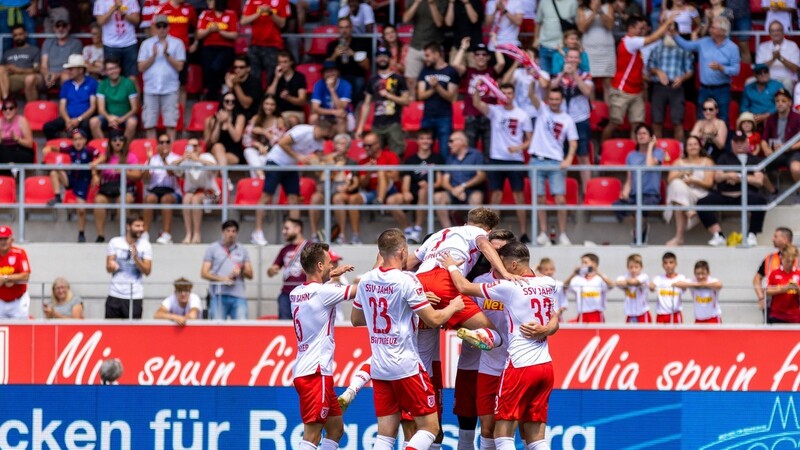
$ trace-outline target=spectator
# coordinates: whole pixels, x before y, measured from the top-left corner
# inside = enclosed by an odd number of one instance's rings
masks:
[[[92,186],[98,186],[98,191],[93,202],[97,205],[94,210],[95,225],[97,232],[96,242],[105,242],[104,230],[106,217],[106,209],[102,206],[112,201],[116,202],[123,193],[126,197],[126,202],[130,204],[135,203],[136,197],[136,182],[142,178],[142,171],[138,169],[126,169],[126,186],[121,186],[121,169],[105,169],[99,170],[94,163],[92,167]],[[105,157],[96,163],[135,165],[141,163],[134,154],[129,152],[128,143],[124,135],[114,130],[109,137],[109,142]]]
[[[737,129],[743,131],[747,136],[751,154],[758,156],[764,156],[761,147],[762,136],[756,129],[755,117],[752,113],[746,112],[742,112],[737,120]],[[765,178],[765,186],[767,180]]]
[[[104,28],[102,34],[104,58],[116,58],[119,62],[123,76],[130,77],[135,83],[138,72],[136,61],[137,57],[137,47],[136,30],[141,18],[139,1],[135,0],[95,0],[93,14],[98,24]]]
[[[332,61],[326,61],[323,66],[323,78],[315,83],[311,100],[311,114],[309,122],[315,124],[321,117],[336,122],[336,128],[339,133],[352,131],[355,127],[355,120],[352,114],[353,92],[351,83],[344,79],[340,78],[340,71]]]
[[[28,319],[30,301],[27,283],[29,279],[31,270],[25,250],[12,244],[14,243],[12,228],[3,224],[0,228],[0,265],[3,273],[0,286],[0,319]]]
[[[273,74],[277,65],[277,58],[279,51],[283,50],[284,45],[280,30],[284,27],[291,12],[289,1],[285,0],[248,0],[245,4],[241,20],[243,26],[251,25],[252,33],[248,49],[249,61],[252,65],[251,74],[253,79],[260,82]]]
[[[100,80],[104,73],[104,57],[102,29],[98,23],[94,22],[90,25],[91,42],[89,45],[85,45],[83,48],[82,54],[87,65],[87,71],[89,75]]]
[[[404,61],[406,82],[409,87],[416,86],[421,73],[427,64],[425,56],[424,47],[431,43],[440,43],[444,41],[444,16],[448,0],[405,0],[405,9],[403,13],[401,22],[412,25],[412,35]],[[417,98],[417,89],[413,89],[412,98]]]
[[[250,120],[257,112],[263,95],[263,87],[260,79],[255,77],[251,72],[249,55],[237,55],[234,60],[232,68],[234,72],[225,74],[225,85],[224,90],[227,92],[233,92],[235,96],[237,110],[245,115],[246,120]]]
[[[133,140],[138,124],[139,97],[135,84],[129,78],[121,76],[120,62],[113,58],[109,58],[104,61],[105,72],[108,77],[100,81],[97,90],[97,110],[98,114],[89,120],[89,124],[93,138],[98,139],[104,138],[103,132],[110,128],[122,130],[129,141]]]
[[[172,208],[168,205],[181,204],[181,190],[176,174],[171,170],[166,170],[158,167],[177,165],[181,157],[171,151],[172,142],[168,135],[163,134],[158,138],[157,153],[153,154],[152,149],[148,147],[148,159],[146,164],[152,167],[143,172],[143,180],[147,185],[144,200],[146,204],[159,204],[166,205],[162,210],[162,231],[156,241],[160,244],[172,244],[171,230],[172,218]],[[155,209],[143,209],[143,215],[145,232],[149,241],[149,231]]]
[[[43,302],[43,313],[45,318],[52,319],[84,319],[84,306],[81,298],[73,293],[67,280],[61,276],[53,280],[50,303]]]
[[[710,6],[704,12],[701,25],[697,35],[702,36],[706,35],[709,29],[710,25],[716,17],[725,17],[733,25],[735,21],[735,15],[732,9],[724,6],[725,0],[710,0]],[[736,31],[740,31],[737,28]]]
[[[695,136],[689,136],[686,140],[684,146],[684,156],[673,164],[674,169],[669,172],[667,180],[667,193],[666,204],[690,207],[696,205],[698,200],[706,196],[714,184],[714,172],[711,168],[715,163],[707,156],[699,138]],[[676,233],[674,237],[666,242],[666,246],[678,246],[684,244],[685,231],[695,226],[698,221],[697,213],[692,210],[685,211],[681,210],[674,211]],[[673,211],[666,210],[663,217],[668,224],[672,220]],[[685,166],[702,166],[709,169],[681,169]]]
[[[220,166],[245,164],[242,141],[246,120],[245,115],[236,109],[236,97],[232,92],[228,92],[221,99],[217,112],[206,119],[203,137],[206,147],[214,156]]]
[[[637,204],[637,197],[638,189],[641,188],[641,205],[659,205],[661,201],[661,172],[645,170],[638,179],[642,180],[640,187],[636,181],[632,171],[627,172],[625,181],[620,195],[620,199],[614,202],[614,205],[624,206]],[[637,149],[627,155],[625,165],[629,167],[644,166],[648,167],[662,165],[665,157],[662,149],[655,147],[656,139],[650,127],[644,124],[640,124],[635,129]],[[645,222],[642,228],[641,244],[646,244],[649,230],[649,224]],[[621,221],[631,215],[632,211],[616,211],[617,219]],[[633,232],[633,242],[637,244],[637,240]],[[643,217],[647,218],[647,212],[642,212]]]
[[[43,131],[47,140],[56,138],[58,133],[80,127],[88,133],[90,119],[96,111],[96,95],[98,84],[94,78],[86,77],[85,63],[81,54],[70,55],[68,62],[64,66],[68,73],[69,80],[64,82],[61,88],[59,98],[59,117],[44,124]]]
[[[692,81],[694,73],[694,54],[676,46],[673,39],[663,38],[658,46],[653,50],[648,59],[647,65],[650,76],[652,96],[651,101],[651,109],[654,132],[657,138],[663,137],[663,125],[666,117],[666,108],[669,107],[670,113],[670,119],[674,132],[674,139],[684,141],[684,124],[686,88],[684,84]]]
[[[174,282],[174,293],[164,299],[154,315],[154,319],[163,319],[170,320],[181,326],[185,326],[188,320],[193,320],[200,319],[203,309],[200,297],[192,291],[193,284],[188,279],[181,277]]]
[[[750,0],[727,0],[727,3],[733,13],[734,18],[732,22],[732,30],[736,32],[749,32],[753,30],[752,21],[752,16],[750,4]],[[742,62],[748,63],[752,63],[752,56],[750,52],[749,38],[740,38],[737,43],[740,50],[741,58]]]
[[[7,99],[13,93],[24,91],[26,102],[38,100],[38,80],[40,53],[38,48],[29,44],[27,38],[27,33],[22,25],[18,25],[12,28],[12,37],[14,47],[4,52],[0,69],[0,98]]]
[[[275,96],[278,110],[280,111],[286,123],[288,128],[305,122],[305,118],[304,107],[307,102],[308,96],[306,85],[306,80],[304,75],[294,70],[294,60],[292,54],[283,50],[278,55],[275,73],[269,86],[265,94]]]
[[[402,41],[398,37],[398,32],[396,27],[392,24],[388,24],[383,27],[380,46],[389,50],[390,54],[390,69],[401,76],[403,76],[405,69],[405,63],[408,46],[404,45]]]
[[[648,293],[650,281],[650,276],[643,272],[643,262],[640,254],[632,254],[628,256],[626,264],[627,272],[616,279],[616,286],[623,290],[625,299],[623,305],[625,313],[627,317],[626,323],[652,323],[652,319],[649,308],[648,301]]]
[[[763,185],[764,173],[760,171],[748,171],[744,186],[740,171],[727,171],[719,170],[714,173],[715,189],[710,191],[708,195],[698,200],[697,204],[705,206],[716,205],[741,205],[742,188],[748,189],[747,198],[747,205],[766,205],[766,199],[759,191]],[[716,161],[719,166],[754,166],[760,163],[762,158],[749,154],[749,148],[746,135],[742,132],[737,130],[732,134],[731,141],[732,153],[725,153]],[[697,211],[701,221],[708,231],[713,235],[708,244],[715,247],[726,245],[726,240],[716,214],[712,211]],[[765,211],[751,211],[748,233],[745,244],[752,247],[757,245],[757,234],[762,232]]]
[[[436,211],[439,222],[444,229],[452,226],[451,212],[446,205],[469,205],[475,207],[483,205],[484,196],[483,187],[486,180],[486,172],[481,170],[454,170],[444,172],[442,182],[443,190],[434,194],[434,202],[437,206]],[[477,150],[469,147],[466,135],[460,131],[456,131],[450,136],[451,152],[450,156],[446,161],[446,166],[479,166],[484,164],[483,157]]]
[[[228,0],[207,0],[209,9],[202,12],[198,20],[196,39],[203,43],[202,56],[203,78],[204,85],[207,89],[206,99],[212,101],[219,99],[221,86],[223,85],[225,75],[232,65],[235,54],[235,42],[238,36],[238,17],[235,11],[227,9]]]
[[[684,0],[671,0],[671,6],[669,0],[667,3],[667,8],[662,11],[660,21],[663,22],[670,18],[672,19],[678,33],[686,39],[690,38],[693,29],[699,27],[701,21],[700,16],[696,8]]]
[[[39,14],[39,7],[38,2],[32,2],[25,0],[5,0],[3,3],[3,8],[0,12],[0,33],[7,35],[16,27],[22,27],[28,33],[33,33],[36,23],[35,17]],[[2,44],[5,48],[10,44],[6,38]]]
[[[553,73],[553,59],[561,46],[564,33],[569,29],[574,29],[578,5],[576,0],[554,0],[540,2],[536,18],[537,24],[533,47],[538,48],[540,59],[540,68],[547,73]]]
[[[0,115],[0,164],[31,164],[35,162],[35,153],[33,135],[28,121],[22,114],[18,114],[18,108],[15,100],[11,98],[6,98],[2,103],[2,115]],[[6,175],[11,175],[10,171],[1,171]]]
[[[766,18],[764,23],[771,25],[775,22],[780,23],[785,31],[793,32],[793,23],[797,10],[797,5],[795,0],[782,1],[774,0],[762,0],[761,5],[763,9],[767,10]]]
[[[82,44],[76,39],[69,36],[70,27],[69,16],[64,9],[56,9],[51,15],[51,19],[54,24],[54,31],[55,37],[46,39],[41,48],[41,61],[39,66],[41,73],[38,89],[46,91],[55,87],[60,87],[66,81],[70,80],[70,70],[64,70],[70,55],[82,55]]]
[[[349,18],[352,24],[354,34],[371,34],[374,32],[375,18],[372,6],[368,3],[360,0],[347,0],[347,2],[340,7],[338,11],[338,19]]]
[[[717,279],[710,276],[709,264],[705,260],[700,260],[695,263],[694,272],[695,276],[693,280],[688,280],[676,282],[674,286],[681,289],[689,289],[694,300],[695,323],[721,323],[721,311],[718,300],[719,291],[722,289],[722,283]]]
[[[732,78],[739,74],[740,68],[740,56],[738,48],[728,37],[730,30],[730,23],[725,17],[716,17],[709,30],[709,36],[689,41],[678,35],[673,36],[677,44],[683,49],[698,53],[700,89],[698,99],[698,104],[704,103],[707,98],[711,97],[715,99],[719,107],[720,118],[727,122],[729,113]],[[702,118],[701,111],[698,111],[698,118]]]
[[[71,164],[86,165],[86,169],[73,169],[68,171],[60,170],[53,170],[49,174],[55,195],[48,205],[52,206],[63,201],[66,189],[70,189],[75,196],[77,202],[80,206],[86,203],[93,180],[92,172],[96,170],[96,165],[103,156],[99,150],[87,145],[87,136],[84,130],[77,128],[72,130],[72,145],[64,151],[69,155]],[[78,221],[78,243],[85,242],[86,211],[85,207],[77,207]]]
[[[497,63],[493,66],[489,65],[490,55],[486,45],[479,41],[476,45],[471,48],[473,58],[475,63],[473,67],[468,67],[466,53],[470,48],[471,38],[463,38],[459,49],[452,61],[452,66],[458,73],[460,79],[464,80],[467,87],[467,92],[471,94],[476,91],[476,82],[479,76],[488,76],[494,79],[498,79],[505,64],[505,60],[501,52],[495,52]],[[488,118],[475,107],[472,94],[464,97],[464,111],[465,123],[464,130],[468,137],[470,147],[477,148],[479,138],[482,143],[482,149],[491,149],[491,136],[492,130]],[[492,98],[486,100],[491,103],[496,103],[496,99]]]
[[[767,323],[800,323],[800,277],[800,273],[795,266],[798,254],[797,248],[792,245],[787,245],[780,253],[780,268],[771,272],[766,291],[771,298],[770,307],[767,317]]]
[[[278,320],[292,320],[291,304],[289,295],[294,288],[306,281],[306,277],[300,262],[300,256],[307,243],[303,235],[303,223],[300,219],[287,218],[284,222],[282,232],[286,245],[282,247],[272,265],[267,269],[267,274],[271,279],[283,269],[283,284],[277,300],[278,304]]]
[[[607,292],[614,287],[614,282],[605,275],[599,271],[599,258],[596,254],[588,253],[581,256],[581,265],[574,270],[564,282],[564,286],[574,293],[576,298],[576,310],[579,316],[569,321],[573,323],[601,323],[605,322],[604,312],[606,308],[606,302]]]
[[[718,118],[720,107],[718,103],[713,97],[708,97],[702,104],[702,113],[704,117],[696,122],[690,134],[699,137],[702,145],[708,155],[716,162],[724,152],[725,146],[727,141],[728,131],[726,122]]]
[[[408,88],[403,77],[392,69],[390,63],[391,54],[387,48],[380,47],[375,54],[377,73],[371,77],[367,84],[364,98],[355,135],[358,138],[362,138],[366,121],[372,107],[374,111],[371,131],[380,137],[382,147],[387,147],[401,158],[406,149],[405,134],[401,126],[401,120],[402,108],[409,105]]]
[[[563,41],[563,45],[553,57],[552,68],[551,74],[556,75],[562,72],[564,68],[566,56],[569,50],[576,50],[578,53],[578,59],[579,63],[578,68],[582,72],[589,73],[590,67],[587,53],[582,49],[581,42],[581,36],[579,30],[569,30],[564,33]]]
[[[538,202],[545,205],[546,197],[545,179],[549,182],[549,188],[557,204],[564,205],[566,201],[566,170],[571,164],[577,150],[579,136],[574,122],[570,115],[562,109],[564,95],[560,89],[549,89],[546,102],[541,101],[532,83],[528,91],[533,106],[537,108],[538,115],[533,135],[528,152],[531,157],[531,164],[539,169],[536,175]],[[540,209],[538,213],[539,234],[535,241],[540,245],[545,246],[551,243],[547,228],[547,212]],[[558,210],[557,215],[559,234],[558,241],[560,245],[572,245],[566,233],[567,210]],[[525,232],[520,238],[520,242],[527,243],[531,241]],[[568,150],[566,156],[563,152],[566,143]]]
[[[417,135],[418,151],[404,159],[403,164],[409,166],[409,170],[403,173],[401,191],[403,203],[420,206],[427,206],[432,198],[429,195],[429,171],[428,166],[441,166],[446,163],[441,156],[432,152],[433,137],[431,130],[420,130]],[[427,216],[427,210],[418,208],[414,213],[415,219],[413,228],[407,225],[407,219],[398,222],[404,229],[406,238],[409,243],[422,243],[423,229]],[[434,172],[433,179],[433,192],[440,191],[442,187],[442,172]],[[404,216],[404,212],[400,211]]]
[[[160,8],[156,15],[162,15],[167,17],[169,24],[168,31],[170,35],[179,39],[184,43],[184,54],[191,54],[193,62],[198,62],[196,55],[196,51],[198,46],[196,38],[190,43],[190,31],[195,31],[198,20],[196,10],[191,4],[182,0],[167,0]],[[187,81],[188,73],[188,61],[185,61],[179,75],[180,83],[180,104],[186,104],[185,85]],[[203,8],[205,8],[205,2],[203,2]]]
[[[183,219],[186,231],[183,244],[197,244],[202,242],[202,235],[201,231],[203,210],[196,207],[205,204],[218,204],[220,196],[220,189],[215,179],[217,171],[209,170],[204,170],[204,166],[213,166],[218,164],[211,154],[203,152],[198,139],[192,138],[187,141],[184,154],[177,164],[186,168],[183,175],[184,179],[183,190],[183,205],[187,206],[192,205],[197,209],[183,209]]]
[[[357,173],[347,170],[339,170],[330,172],[331,191],[333,204],[346,204],[347,196],[357,193],[360,185]],[[347,155],[352,143],[351,137],[347,134],[337,134],[333,139],[333,152],[322,157],[319,164],[335,166],[355,165],[358,163],[350,160]],[[320,242],[326,241],[326,236],[319,228],[319,224],[323,211],[319,210],[309,210],[309,220],[313,240]],[[316,186],[316,191],[311,198],[311,205],[323,205],[325,201],[324,191],[325,173],[321,171]],[[336,221],[331,231],[331,240],[335,240],[342,227],[346,226],[346,211],[341,209],[333,211]]]
[[[483,43],[483,26],[486,20],[484,6],[482,0],[455,0],[449,2],[444,17],[445,26],[452,28],[452,38],[453,42],[462,42],[464,38],[469,38],[470,41],[476,44]],[[492,31],[494,34],[498,31]],[[515,35],[512,39],[516,39]]]
[[[268,151],[282,137],[286,130],[283,119],[277,109],[277,104],[274,96],[267,94],[261,103],[261,107],[253,118],[248,123],[243,136],[244,156],[251,169],[251,177],[265,178],[264,171],[257,168],[265,165]]]
[[[615,0],[611,3],[614,17],[613,33],[615,37],[615,45],[618,45],[624,35],[625,36],[628,30],[627,25],[628,19],[635,16],[643,17],[643,12],[641,7],[637,1],[627,0]],[[652,23],[658,21],[651,18]],[[654,23],[654,28],[657,28],[657,23]]]
[[[546,86],[549,85],[549,75],[546,75],[547,79],[539,73],[535,73],[531,70],[520,66],[516,59],[503,76],[501,83],[510,83],[515,85],[515,93],[514,104],[522,109],[531,119],[532,127],[535,129],[536,120],[538,113],[536,108],[532,105],[529,95],[529,86],[534,85],[537,95],[541,98],[546,95]],[[536,49],[527,49],[526,52],[532,60],[538,60]]]
[[[180,73],[184,68],[186,60],[186,51],[183,41],[169,34],[170,26],[168,17],[160,14],[154,20],[156,29],[155,35],[143,41],[139,51],[138,62],[139,71],[143,73],[143,85],[144,97],[142,113],[142,122],[149,139],[155,139],[159,116],[161,118],[171,140],[175,139],[175,131],[180,115],[178,105],[179,99]]]
[[[342,78],[351,85],[354,96],[352,100],[354,104],[360,103],[370,65],[369,55],[373,53],[369,41],[361,38],[352,38],[353,26],[350,18],[339,18],[338,25],[340,35],[338,40],[329,43],[326,50],[326,63],[334,62]]]
[[[141,319],[144,293],[143,284],[143,276],[149,276],[151,272],[153,255],[151,245],[147,240],[142,238],[144,231],[144,222],[140,216],[131,215],[127,217],[124,236],[114,237],[108,242],[105,265],[107,273],[112,275],[108,296],[105,305],[105,319]]]
[[[270,167],[285,167],[287,170],[277,171],[268,171],[265,176],[263,193],[259,201],[260,205],[271,204],[279,184],[287,196],[288,203],[294,205],[298,203],[300,176],[293,166],[310,162],[313,154],[322,152],[324,141],[334,136],[334,124],[327,120],[321,119],[314,125],[298,125],[292,128],[279,139],[278,143],[270,149],[265,166]],[[265,211],[259,208],[255,215],[255,225],[251,237],[251,243],[262,246],[267,244],[262,228]],[[299,211],[290,211],[290,217],[299,218]]]
[[[486,2],[485,17],[485,26],[489,27],[496,40],[490,38],[489,47],[490,50],[494,50],[495,45],[502,44],[520,45],[519,34],[524,12],[523,0],[490,0]],[[575,11],[572,5],[576,5],[574,0],[558,0],[562,3],[568,5],[566,9],[571,12],[565,18],[574,21]],[[475,40],[476,45],[481,41]]]
[[[781,252],[787,247],[792,245],[793,239],[793,233],[791,229],[787,227],[779,227],[775,229],[772,239],[773,246],[777,251],[766,256],[753,278],[753,285],[758,301],[758,306],[759,310],[764,311],[766,303],[765,300],[765,283],[770,277],[772,272],[782,267]],[[796,257],[791,271],[797,270],[797,259]]]
[[[478,90],[482,81],[478,80],[472,96],[472,102],[475,109],[489,119],[491,132],[491,146],[489,150],[489,165],[513,165],[523,169],[525,165],[524,153],[530,145],[533,130],[530,119],[525,112],[510,101],[500,105],[488,105],[481,99]],[[525,170],[517,171],[489,171],[488,177],[491,194],[491,203],[496,205],[501,204],[505,184],[508,180],[516,205],[525,205],[524,190]],[[524,236],[527,228],[525,209],[516,210],[520,234]],[[502,84],[499,89],[509,99],[515,98],[515,87],[510,84]]]
[[[212,320],[225,320],[229,317],[233,320],[246,320],[248,313],[248,308],[245,290],[245,279],[253,279],[253,269],[247,249],[238,243],[239,224],[234,220],[227,220],[222,225],[222,236],[220,240],[213,243],[206,249],[201,270],[201,278],[210,281],[209,292],[211,298],[208,317]]]
[[[756,81],[746,85],[742,94],[741,109],[742,112],[749,112],[753,114],[757,124],[762,124],[770,115],[776,111],[774,99],[775,93],[779,90],[785,90],[783,84],[773,79],[770,79],[770,71],[766,64],[756,64],[754,70],[756,77]]]
[[[789,92],[784,89],[780,89],[775,93],[774,98],[776,112],[770,115],[765,122],[761,147],[764,155],[769,156],[781,147],[793,137],[800,132],[800,114],[792,110],[792,100]],[[781,155],[770,164],[768,170],[775,170],[781,168],[788,168],[795,182],[800,180],[800,142],[798,142]]]
[[[615,47],[614,36],[612,31],[614,20],[612,3],[603,4],[602,0],[583,0],[577,14],[577,29],[583,34],[582,45],[588,57],[590,68],[589,73],[601,84],[605,102],[608,103],[608,96],[611,86],[611,80],[615,72],[615,55],[610,49]]]
[[[756,54],[756,65],[766,65],[769,71],[770,78],[783,84],[786,89],[791,91],[798,79],[798,70],[800,70],[800,49],[796,43],[785,38],[784,29],[783,25],[778,21],[769,22],[769,29],[770,41],[762,42],[758,47]]]
[[[433,129],[435,138],[439,144],[440,155],[447,160],[449,154],[449,147],[447,141],[453,131],[453,112],[452,103],[457,100],[459,80],[458,72],[445,61],[443,48],[440,44],[432,43],[425,46],[424,53],[426,67],[422,69],[416,82],[417,100],[424,101],[424,109],[421,127]]]

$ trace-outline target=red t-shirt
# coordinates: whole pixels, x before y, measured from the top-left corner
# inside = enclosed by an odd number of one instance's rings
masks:
[[[283,42],[280,30],[268,13],[262,13],[252,24],[252,30],[251,45],[266,47],[275,47],[279,49],[283,49]],[[290,14],[290,3],[286,0],[248,0],[244,8],[243,16],[249,16],[255,14],[260,6],[267,6],[273,11],[271,12],[279,17],[287,18]]]
[[[30,267],[26,252],[21,248],[12,246],[8,253],[4,255],[0,255],[0,275],[9,275],[30,272]],[[11,287],[0,285],[0,301],[10,302],[18,299],[27,291],[27,283],[18,283]]]
[[[368,157],[363,159],[359,162],[359,165],[375,165],[379,166],[390,165],[399,165],[400,163],[398,156],[394,153],[386,150],[382,150],[381,154],[374,160]],[[358,175],[361,177],[369,176],[368,190],[373,191],[377,189],[378,177],[378,171],[363,171]]]
[[[171,2],[167,2],[158,11],[157,15],[166,15],[170,25],[169,34],[183,41],[186,47],[187,54],[188,53],[189,41],[190,25],[196,24],[198,19],[195,8],[191,5],[186,3],[182,3],[176,8]]]
[[[787,322],[800,323],[800,291],[791,289],[785,293],[775,295],[771,296],[770,313],[771,317]],[[800,270],[795,270],[788,273],[781,268],[772,271],[769,276],[768,281],[768,286],[782,286],[787,284],[793,279],[796,283],[800,284]]]
[[[227,31],[238,32],[238,16],[233,10],[226,10],[220,14],[213,10],[206,10],[199,16],[197,27],[198,30],[204,30],[210,27],[212,23],[217,23],[220,31]],[[235,40],[230,40],[225,38],[218,32],[211,32],[203,41],[205,46],[220,46],[235,47]]]

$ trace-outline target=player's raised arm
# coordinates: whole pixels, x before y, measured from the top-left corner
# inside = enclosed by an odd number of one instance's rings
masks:
[[[490,263],[496,274],[501,278],[513,281],[523,280],[523,277],[511,273],[506,270],[503,264],[502,260],[497,251],[486,236],[481,236],[475,240],[478,248]]]
[[[462,294],[469,295],[475,297],[484,297],[479,284],[473,283],[465,278],[458,267],[459,263],[448,253],[443,253],[439,258],[440,261],[445,268],[447,268],[451,278],[457,290]]]

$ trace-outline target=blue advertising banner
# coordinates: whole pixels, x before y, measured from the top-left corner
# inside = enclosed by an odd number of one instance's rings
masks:
[[[0,387],[0,450],[54,449],[247,449],[284,450],[297,447],[302,432],[296,392],[291,388],[261,387],[182,387],[9,385]],[[555,390],[551,398],[547,437],[553,450],[632,449],[792,449],[800,447],[800,430],[794,396],[790,393],[752,392],[684,392]],[[345,413],[345,434],[340,447],[345,450],[371,449],[377,431],[370,389],[364,389]],[[456,450],[458,432],[456,419],[449,410],[453,399],[453,390],[445,390],[444,450]]]

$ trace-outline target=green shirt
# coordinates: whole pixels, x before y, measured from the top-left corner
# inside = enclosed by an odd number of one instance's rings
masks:
[[[435,25],[431,14],[430,5],[427,0],[422,0],[410,22],[414,25],[410,45],[411,47],[421,51],[425,45],[433,42],[442,43],[444,40],[444,35],[441,29]],[[442,17],[444,17],[448,4],[448,0],[435,0]],[[410,8],[415,0],[406,0],[406,9]]]
[[[104,98],[106,110],[108,114],[116,116],[122,116],[131,111],[130,99],[139,95],[134,84],[129,78],[121,76],[116,86],[112,86],[111,81],[107,78],[101,81],[98,86],[97,95],[98,98]]]

